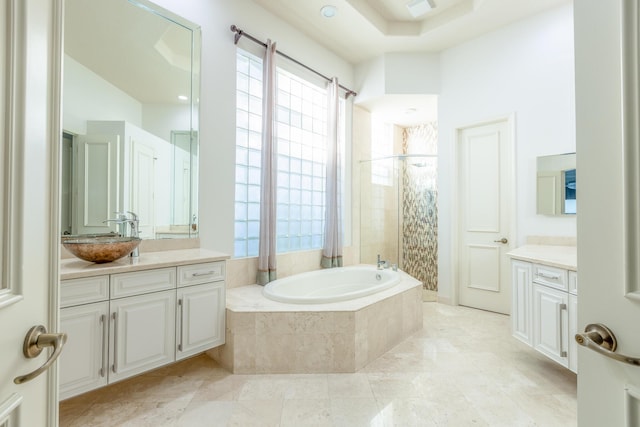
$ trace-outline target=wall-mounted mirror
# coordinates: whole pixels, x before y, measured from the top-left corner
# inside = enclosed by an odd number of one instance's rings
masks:
[[[568,215],[577,213],[576,192],[576,158],[575,153],[567,153],[558,155],[542,156],[537,158],[537,213],[545,215]]]
[[[103,222],[120,212],[132,211],[139,215],[141,238],[181,238],[198,236],[197,202],[198,198],[198,111],[200,56],[200,32],[199,27],[145,0],[65,0],[64,49],[62,183],[62,233],[67,235],[121,232],[117,224]]]

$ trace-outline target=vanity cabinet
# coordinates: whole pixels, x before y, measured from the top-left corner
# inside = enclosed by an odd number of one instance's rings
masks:
[[[166,291],[115,300],[111,300],[110,307],[111,326],[110,331],[110,363],[109,382],[120,380],[169,363],[175,360],[174,344],[175,340],[175,290]]]
[[[177,301],[178,313],[176,319],[176,333],[177,337],[176,356],[176,361],[224,343],[225,335],[225,302],[224,263],[210,263],[178,267],[178,278]]]
[[[68,333],[68,340],[60,359],[60,398],[64,399],[147,371],[224,344],[225,333],[225,261],[153,269],[61,281],[61,330]]]
[[[543,264],[516,259],[512,259],[512,332],[513,336],[531,346],[551,359],[575,372],[577,368],[577,348],[573,339],[577,329],[577,272]]]
[[[60,385],[60,398],[64,399],[102,386],[107,385],[108,355],[108,333],[109,303],[106,301],[61,309],[60,314],[60,327],[69,337],[65,345],[64,350],[59,359]]]
[[[514,260],[512,263],[512,310],[511,318],[512,322],[512,335],[530,346],[533,342],[532,327],[533,322],[532,317],[532,288],[531,284],[532,278],[532,263]]]
[[[69,338],[59,359],[60,381],[60,397],[64,399],[102,386],[107,385],[109,297],[109,275],[99,276],[62,281],[60,288],[61,307],[60,314],[60,328],[67,333]]]
[[[542,285],[534,283],[533,288],[533,344],[534,348],[553,360],[568,368],[568,293]]]

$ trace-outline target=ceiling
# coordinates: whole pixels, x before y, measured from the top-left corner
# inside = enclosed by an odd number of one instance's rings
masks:
[[[252,0],[267,10],[286,21],[300,31],[351,63],[357,64],[387,52],[438,52],[490,31],[550,8],[571,2],[571,0],[423,0],[436,6],[423,15],[415,18],[406,9],[411,0]],[[324,18],[319,11],[327,3],[337,7],[337,15],[332,18]]]
[[[126,0],[93,1],[79,0],[65,0],[64,52],[95,73],[142,103],[153,104],[189,104],[178,99],[179,95],[187,96],[191,95],[191,65],[192,31],[177,23],[173,16],[164,17],[145,8]]]
[[[406,5],[415,0],[252,0],[345,60],[355,65],[375,58],[390,52],[439,52],[524,18],[570,2],[573,0],[416,0],[430,3],[431,10],[417,17],[412,16]],[[403,126],[410,126],[437,120],[438,105],[438,95],[387,95],[356,103],[374,113],[381,120]],[[319,9],[328,4],[335,6],[338,11],[333,18],[324,18]]]

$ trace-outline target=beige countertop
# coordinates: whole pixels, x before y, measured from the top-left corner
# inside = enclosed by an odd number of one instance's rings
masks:
[[[97,264],[81,260],[77,258],[62,259],[60,262],[60,276],[61,280],[136,271],[175,266],[217,261],[228,259],[229,255],[222,253],[199,248],[194,248],[190,249],[185,249],[151,252],[141,252],[138,258],[125,257],[113,262],[101,264]]]
[[[521,260],[542,264],[574,271],[577,271],[577,246],[544,245],[528,244],[515,249],[507,254],[512,258]]]

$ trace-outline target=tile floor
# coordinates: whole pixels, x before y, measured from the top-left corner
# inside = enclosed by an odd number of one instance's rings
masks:
[[[65,401],[60,404],[60,426],[198,426],[506,426],[576,426],[576,375],[510,337],[509,317],[463,307],[453,307],[436,303],[424,303],[424,329],[403,342],[358,372],[350,374],[268,375],[233,375],[218,366],[214,361],[203,355],[156,370]]]

